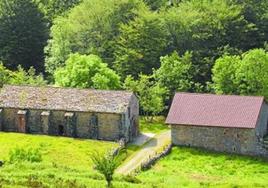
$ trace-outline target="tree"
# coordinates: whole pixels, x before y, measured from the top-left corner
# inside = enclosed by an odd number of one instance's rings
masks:
[[[164,105],[164,99],[166,92],[166,88],[162,87],[159,85],[154,83],[154,81],[151,81],[151,76],[144,75],[140,75],[139,78],[141,79],[137,80],[133,80],[135,79],[131,76],[127,76],[124,83],[124,88],[130,90],[131,90],[136,93],[139,99],[139,102],[142,110],[145,114],[147,116],[151,115],[152,118],[156,115],[163,111],[165,106]]]
[[[235,49],[247,50],[251,48],[252,40],[254,40],[255,30],[256,32],[256,26],[244,18],[243,11],[243,6],[239,5],[227,0],[220,1],[216,0],[206,1],[208,0],[196,1],[190,0],[192,1],[183,1],[179,3],[179,6],[175,6],[167,10],[164,17],[169,31],[171,33],[170,44],[169,48],[173,51],[177,51],[180,56],[187,51],[192,51],[192,63],[196,73],[193,78],[195,82],[199,82],[204,85],[211,80],[211,69],[213,66],[216,59],[222,55],[222,50],[226,46]]]
[[[238,87],[236,83],[236,72],[241,63],[241,59],[240,56],[236,56],[224,55],[224,56],[216,60],[215,64],[212,70],[213,76],[212,75],[213,86],[216,93],[221,94],[238,94],[240,93],[238,89]]]
[[[213,69],[213,76],[212,78],[214,82],[214,86],[216,93],[238,94],[245,95],[259,95],[263,96],[268,97],[268,54],[265,50],[261,49],[254,49],[245,53],[240,56],[234,56],[226,55],[216,61],[216,63]]]
[[[144,0],[144,1],[152,10],[156,10],[160,9],[160,8],[165,6],[168,5],[168,0]]]
[[[18,66],[17,71],[13,71],[10,75],[10,78],[7,83],[9,84],[22,85],[29,85],[38,86],[42,86],[47,84],[47,82],[44,78],[42,74],[36,74],[36,70],[32,67],[29,68],[31,69],[26,70],[21,67],[21,66]]]
[[[5,67],[4,66],[1,62],[0,64],[0,86],[1,88],[4,84],[8,83],[8,82],[10,79],[10,77],[12,73],[13,72],[9,70]]]
[[[51,23],[52,23],[54,19],[58,16],[60,16],[64,14],[69,10],[79,3],[82,0],[34,0],[34,1],[38,6],[40,9],[44,14],[49,21]]]
[[[119,27],[121,23],[126,23],[136,17],[138,10],[142,11],[146,5],[139,0],[116,0],[116,4],[114,0],[85,0],[76,6],[64,17],[59,17],[54,20],[54,24],[51,28],[51,38],[45,50],[47,55],[46,60],[46,71],[51,74],[59,67],[63,66],[70,53],[91,54],[95,54],[101,57],[105,63],[108,63],[110,67],[114,59],[114,52],[115,40],[119,33]]]
[[[192,79],[194,75],[193,69],[192,66],[192,54],[188,52],[186,52],[181,58],[176,51],[171,54],[160,58],[161,64],[160,68],[154,71],[154,77],[157,82],[160,85],[167,88],[170,95],[172,95],[177,91],[187,91],[191,90],[193,84]]]
[[[242,62],[240,66],[238,66],[236,73],[236,81],[241,95],[258,95],[265,96],[267,99],[268,97],[268,53],[266,52],[262,49],[255,49],[247,52],[243,54],[241,58]]]
[[[46,41],[48,37],[48,32],[44,16],[39,10],[37,6],[30,0],[2,0],[0,3],[0,29],[1,33],[0,38],[0,59],[7,68],[15,69],[19,65],[27,69],[33,66],[36,70],[41,71],[43,70],[43,64],[44,58],[43,49],[46,44]]]
[[[107,64],[103,63],[99,57],[95,55],[81,55],[77,53],[75,54],[71,54],[69,58],[67,59],[65,67],[59,68],[55,71],[54,77],[55,79],[56,85],[68,87],[90,88],[101,89],[116,89],[120,87],[120,78],[114,71],[107,67]]]
[[[162,55],[166,53],[166,49],[168,44],[167,36],[168,38],[168,32],[163,21],[160,14],[149,12],[151,11],[145,11],[141,16],[137,17],[132,21],[126,24],[121,24],[120,29],[120,34],[116,42],[115,51],[115,68],[122,78],[124,78],[128,75],[132,75],[136,79],[140,73],[147,74],[152,74],[152,68],[159,68],[160,64],[159,59]]]
[[[40,75],[36,75],[36,72],[34,68],[32,67],[27,71],[28,70],[24,70],[21,66],[18,66],[18,70],[14,71],[12,71],[3,66],[2,62],[1,64],[0,62],[0,87],[1,87],[5,84],[25,85],[46,85],[46,82],[41,74]]]
[[[91,155],[91,160],[93,161],[94,167],[94,168],[102,174],[103,174],[107,182],[107,186],[108,188],[112,187],[112,185],[113,175],[115,170],[118,166],[120,164],[118,164],[116,156],[112,155],[114,154],[109,153],[105,155],[101,155],[100,153],[96,152]]]
[[[246,20],[251,23],[255,25],[255,32],[249,36],[251,38],[255,40],[251,40],[249,44],[252,48],[256,48],[261,47],[264,42],[268,40],[268,0],[261,0],[263,1],[255,0],[235,0],[236,3],[243,7],[243,14]]]

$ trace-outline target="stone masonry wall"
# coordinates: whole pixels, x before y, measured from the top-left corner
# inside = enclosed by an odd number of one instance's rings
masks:
[[[97,119],[97,139],[105,140],[116,141],[120,139],[120,128],[126,126],[125,124],[122,124],[122,114],[102,113],[78,112],[74,112],[74,121],[67,123],[65,115],[66,111],[50,111],[47,124],[48,128],[48,131],[45,130],[44,123],[41,118],[41,113],[47,110],[27,110],[26,127],[26,133],[40,134],[59,135],[59,126],[62,126],[65,132],[63,136],[72,136],[82,138],[92,138],[93,130],[92,131],[91,119],[94,115]],[[3,109],[1,117],[2,121],[2,131],[11,132],[18,132],[18,127],[16,119],[17,117],[17,112],[21,109]],[[122,130],[125,131],[125,129]]]
[[[104,140],[119,140],[119,129],[121,118],[122,117],[118,114],[98,113],[100,114],[96,115],[98,116],[99,137],[99,139]]]
[[[258,138],[259,139],[263,138],[266,134],[267,136],[267,132],[268,116],[268,105],[264,102],[263,102],[257,123],[256,128],[256,135]]]
[[[255,129],[230,128],[212,127],[193,126],[187,125],[172,125],[171,131],[172,137],[172,143],[175,145],[190,146],[204,148],[210,150],[221,152],[236,153],[238,154],[255,155],[267,156],[267,152],[264,152],[262,148],[258,147],[259,145],[256,135]]]

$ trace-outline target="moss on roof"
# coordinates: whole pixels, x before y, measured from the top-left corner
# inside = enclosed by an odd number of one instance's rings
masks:
[[[72,111],[82,111],[116,113],[122,113],[126,111],[133,93],[128,91],[103,90],[85,89],[65,88],[46,86],[24,86],[4,85],[1,91],[0,96],[0,107],[12,108],[31,109],[61,110]]]

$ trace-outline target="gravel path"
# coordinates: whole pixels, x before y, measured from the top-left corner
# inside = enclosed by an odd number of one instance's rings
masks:
[[[136,169],[140,168],[141,164],[148,160],[151,157],[149,156],[154,156],[157,150],[159,153],[159,150],[164,149],[164,146],[168,145],[171,141],[171,133],[170,131],[166,131],[157,135],[154,137],[149,141],[138,151],[133,155],[132,155],[130,160],[126,163],[122,163],[124,164],[120,166],[119,167],[116,171],[116,173],[125,175],[130,174],[136,170]]]

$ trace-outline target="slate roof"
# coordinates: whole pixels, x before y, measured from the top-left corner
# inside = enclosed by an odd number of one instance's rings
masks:
[[[264,97],[243,96],[225,95],[200,94],[186,93],[176,93],[173,100],[166,122],[168,124],[188,125],[201,126],[223,127],[246,128],[255,128],[257,123],[258,118],[262,105],[264,101]]]
[[[1,91],[0,96],[0,107],[16,108],[25,109],[33,109],[54,110],[77,111],[81,111],[116,113],[122,113],[126,111],[133,93],[131,92],[125,91],[103,90],[85,89],[63,88],[46,86],[45,87],[25,86],[20,86],[4,85]]]

